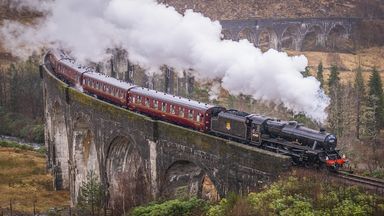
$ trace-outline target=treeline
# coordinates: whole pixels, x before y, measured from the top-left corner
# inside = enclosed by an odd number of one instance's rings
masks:
[[[42,82],[39,73],[39,63],[40,57],[35,55],[23,62],[13,63],[6,67],[0,68],[0,134],[20,137],[35,142],[43,142],[43,109]]]
[[[340,78],[340,69],[335,65],[331,65],[329,77],[326,81],[323,74],[324,70],[322,63],[320,63],[317,68],[316,75],[322,86],[330,97],[331,101],[329,108],[328,126],[330,131],[337,135],[342,148],[346,151],[350,153],[350,157],[356,162],[363,163],[363,168],[368,168],[372,173],[376,170],[384,168],[384,162],[380,159],[384,154],[384,141],[381,135],[381,131],[384,127],[384,98],[382,82],[379,72],[376,68],[371,68],[369,72],[369,78],[367,83],[363,77],[363,70],[360,66],[354,70],[354,82],[345,83],[341,83]]]

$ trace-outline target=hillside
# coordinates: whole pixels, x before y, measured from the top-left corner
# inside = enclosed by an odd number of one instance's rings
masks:
[[[175,7],[178,11],[182,12],[187,9],[191,9],[202,13],[214,20],[239,19],[258,18],[284,18],[319,17],[355,17],[378,18],[384,18],[384,6],[382,0],[290,0],[288,5],[287,1],[281,0],[211,0],[207,1],[197,0],[160,0],[158,1]]]

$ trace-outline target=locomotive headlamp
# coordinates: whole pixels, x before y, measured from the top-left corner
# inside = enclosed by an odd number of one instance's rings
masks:
[[[329,158],[330,157],[326,156],[326,160],[329,160]]]
[[[345,153],[344,155],[343,153],[342,158],[345,159],[346,157]]]

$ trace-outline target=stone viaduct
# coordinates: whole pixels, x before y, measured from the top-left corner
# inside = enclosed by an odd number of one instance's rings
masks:
[[[315,40],[315,47],[324,48],[335,46],[333,38],[351,39],[352,33],[360,20],[359,18],[300,18],[296,19],[258,19],[236,20],[226,20],[220,21],[223,28],[222,32],[225,39],[239,40],[240,39],[247,39],[257,47],[273,48],[279,50],[282,48],[287,48],[297,50],[299,51],[305,49],[305,42],[311,40]],[[308,49],[313,49],[313,45],[312,47]]]
[[[81,184],[86,180],[87,174],[93,171],[98,177],[105,188],[109,208],[128,207],[148,202],[156,199],[195,195],[210,199],[216,199],[224,196],[231,191],[241,194],[256,190],[272,181],[281,173],[290,169],[290,158],[181,127],[161,121],[154,120],[150,118],[107,103],[82,93],[68,86],[53,75],[48,65],[42,65],[40,69],[43,82],[45,109],[45,139],[47,150],[48,169],[54,174],[54,184],[57,190],[63,189],[70,191],[72,205],[76,204]]]

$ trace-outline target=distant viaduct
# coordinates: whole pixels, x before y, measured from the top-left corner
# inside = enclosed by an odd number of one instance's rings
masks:
[[[220,21],[223,28],[222,32],[225,39],[239,40],[240,39],[247,39],[257,47],[266,48],[273,48],[279,50],[283,48],[298,50],[299,51],[303,50],[345,48],[345,44],[341,44],[351,39],[353,31],[361,19],[357,18],[299,18],[295,19],[258,19],[236,20],[226,20]]]

